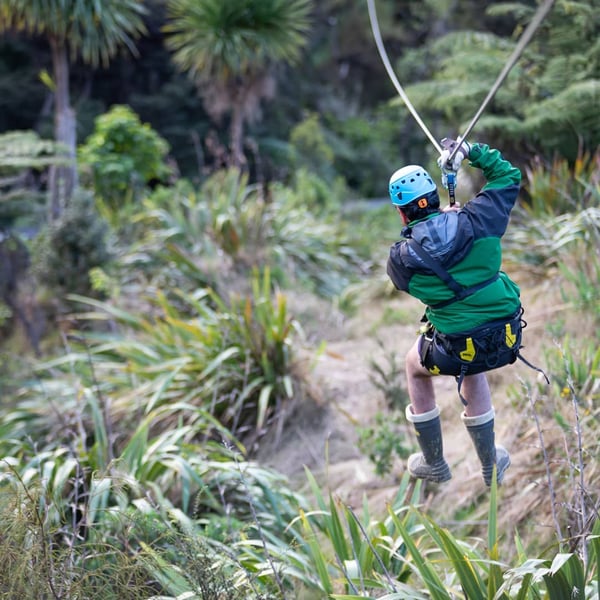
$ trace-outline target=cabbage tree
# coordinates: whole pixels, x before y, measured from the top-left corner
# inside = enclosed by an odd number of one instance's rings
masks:
[[[307,39],[311,0],[191,0],[168,0],[167,46],[173,51],[173,60],[183,72],[188,72],[201,91],[207,111],[216,119],[228,114],[230,118],[230,162],[235,166],[242,166],[246,163],[243,152],[244,123],[257,116],[261,99],[269,98],[274,92],[274,66],[279,63],[293,64],[300,58],[301,50]]]
[[[138,0],[104,0],[97,2],[86,0],[0,0],[0,32],[13,31],[44,37],[49,43],[52,61],[53,78],[51,84],[54,95],[55,139],[66,146],[68,158],[72,160],[68,166],[56,166],[51,169],[50,183],[51,199],[50,215],[53,220],[59,216],[77,186],[76,149],[76,116],[70,100],[69,81],[69,61],[79,58],[92,67],[106,66],[120,47],[124,46],[135,53],[134,39],[145,32],[143,4]]]

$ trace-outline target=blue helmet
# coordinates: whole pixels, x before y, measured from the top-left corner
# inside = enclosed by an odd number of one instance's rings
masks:
[[[405,206],[411,202],[428,194],[437,190],[435,183],[427,172],[423,167],[416,165],[408,165],[396,171],[391,177],[389,183],[389,194],[393,205],[400,206]]]

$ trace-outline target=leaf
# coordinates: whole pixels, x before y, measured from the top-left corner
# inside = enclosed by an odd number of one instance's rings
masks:
[[[263,428],[268,413],[269,403],[273,389],[273,384],[268,384],[261,389],[258,402],[257,427],[259,431]]]
[[[140,545],[142,549],[142,554],[141,561],[150,576],[158,580],[162,588],[166,591],[177,596],[190,592],[190,586],[179,567],[166,561],[161,555],[145,542],[140,541]]]
[[[327,559],[319,542],[305,514],[301,509],[300,517],[305,533],[305,538],[311,553],[311,557],[322,587],[327,594],[333,593],[333,584],[327,566]]]
[[[413,534],[408,531],[403,523],[393,511],[389,511],[390,515],[411,555],[415,564],[414,568],[420,573],[424,584],[431,594],[432,600],[452,600],[452,598],[446,591],[445,586],[433,568],[429,560],[424,557],[413,540]]]

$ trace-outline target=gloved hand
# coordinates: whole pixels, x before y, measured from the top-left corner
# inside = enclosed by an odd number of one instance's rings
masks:
[[[449,138],[445,138],[441,140],[441,145],[443,149],[437,161],[438,165],[442,170],[458,171],[461,164],[469,155],[471,148],[467,141],[462,141],[459,136],[458,140],[454,140]],[[454,155],[450,163],[449,160],[457,145],[460,146]]]

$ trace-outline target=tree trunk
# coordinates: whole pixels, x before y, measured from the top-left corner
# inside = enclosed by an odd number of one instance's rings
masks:
[[[230,161],[232,165],[243,170],[246,168],[246,159],[243,150],[243,128],[244,124],[243,109],[243,103],[241,100],[237,99],[233,105],[232,112],[230,130]]]
[[[64,42],[55,38],[50,38],[55,85],[54,100],[54,109],[55,121],[54,126],[55,140],[64,146],[64,156],[69,162],[65,165],[55,165],[50,170],[49,182],[50,194],[50,220],[56,220],[68,204],[73,193],[78,184],[76,156],[76,122],[75,111],[70,105],[69,76],[69,65],[67,51]]]

